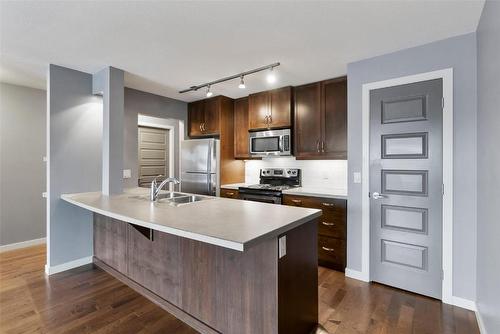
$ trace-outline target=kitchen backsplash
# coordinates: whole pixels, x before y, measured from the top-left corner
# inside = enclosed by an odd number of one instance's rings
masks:
[[[261,160],[247,160],[245,163],[245,183],[259,183],[259,172],[261,168],[283,167],[294,168],[300,168],[302,171],[302,183],[303,187],[320,188],[347,190],[347,160],[297,160],[293,157],[278,157],[274,158],[265,158]]]

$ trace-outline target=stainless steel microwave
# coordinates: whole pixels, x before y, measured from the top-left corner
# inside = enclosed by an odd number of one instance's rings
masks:
[[[280,130],[274,130],[251,132],[249,134],[249,151],[252,156],[287,156],[291,155],[291,129],[282,129]]]

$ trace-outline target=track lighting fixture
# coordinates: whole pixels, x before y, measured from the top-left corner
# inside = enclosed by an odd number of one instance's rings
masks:
[[[238,88],[243,89],[247,88],[246,87],[244,81],[244,76],[242,75],[240,79],[240,85],[239,83]]]
[[[211,97],[213,94],[213,92],[211,92],[210,87],[210,85],[207,86],[206,97]]]
[[[269,84],[272,84],[276,82],[276,76],[273,70],[273,67],[271,67],[268,74],[267,75],[266,79]]]
[[[184,93],[192,91],[197,91],[202,88],[207,87],[206,97],[210,97],[214,94],[209,90],[211,85],[220,83],[238,78],[240,78],[240,83],[238,86],[241,90],[246,88],[244,81],[244,76],[245,76],[259,72],[269,70],[267,77],[267,82],[272,84],[276,81],[276,77],[274,71],[274,67],[280,66],[279,62],[271,64],[257,68],[234,75],[226,77],[216,80],[198,85],[191,86],[190,88],[179,91],[179,93]]]

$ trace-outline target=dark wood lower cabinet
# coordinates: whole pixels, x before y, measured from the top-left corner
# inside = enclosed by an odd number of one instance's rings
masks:
[[[231,198],[235,199],[239,199],[239,192],[238,190],[228,189],[221,188],[220,191],[220,197]]]
[[[337,199],[318,197],[286,195],[283,198],[283,204],[288,205],[320,209],[322,210],[322,215],[318,221],[318,261],[319,265],[339,271],[344,272],[346,265],[347,211],[347,201],[343,199]]]
[[[317,221],[313,220],[285,233],[287,253],[284,257],[278,259],[278,238],[263,240],[243,252],[236,251],[156,231],[151,234],[142,233],[131,224],[94,214],[94,251],[95,263],[202,333],[269,333],[306,334],[313,330],[318,323],[317,266]]]

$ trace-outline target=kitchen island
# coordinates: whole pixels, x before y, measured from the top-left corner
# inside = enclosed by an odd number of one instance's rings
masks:
[[[177,205],[169,201],[150,202],[147,198],[148,189],[135,188],[117,196],[104,196],[99,192],[62,195],[63,200],[94,212],[94,263],[202,333],[309,333],[316,327],[318,316],[317,273],[317,218],[321,215],[321,210],[300,208],[212,197],[206,197],[192,203]]]

